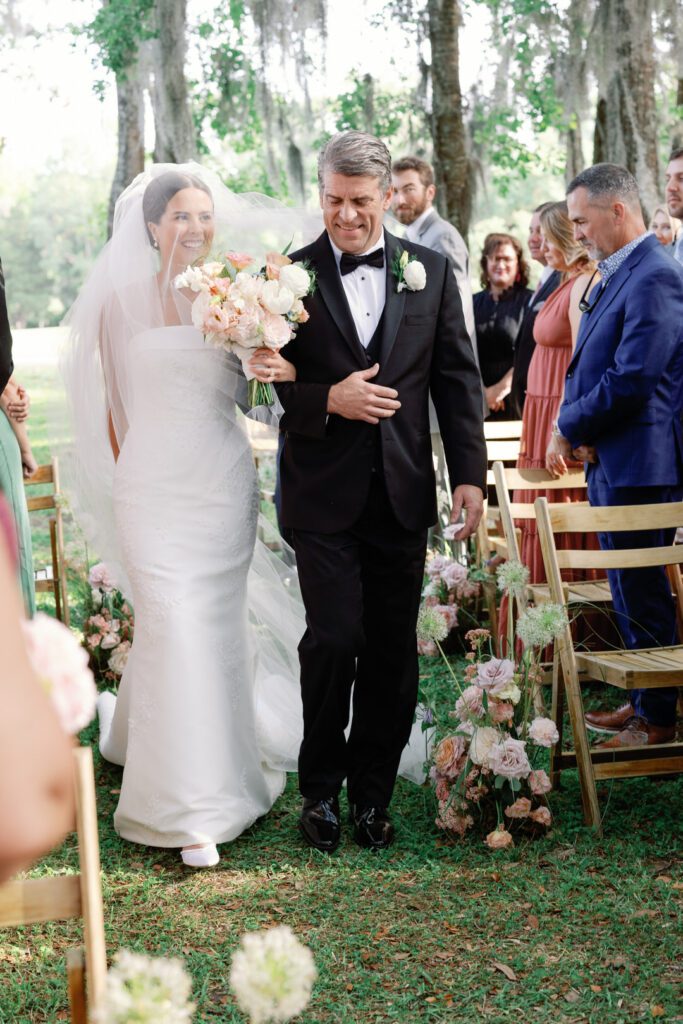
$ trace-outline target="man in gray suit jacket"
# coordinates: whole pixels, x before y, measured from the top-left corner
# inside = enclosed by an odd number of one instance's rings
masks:
[[[433,204],[436,192],[433,170],[430,164],[416,156],[408,156],[394,162],[392,166],[392,180],[394,191],[392,210],[398,221],[406,227],[405,236],[408,240],[420,244],[445,256],[452,267],[461,298],[466,325],[476,356],[477,352],[471,285],[469,271],[469,254],[463,238],[454,226],[439,215]]]

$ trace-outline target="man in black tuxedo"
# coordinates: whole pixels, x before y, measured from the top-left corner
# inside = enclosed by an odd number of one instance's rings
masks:
[[[446,258],[414,243],[403,242],[383,230],[382,219],[391,202],[391,156],[381,141],[363,132],[345,132],[332,137],[319,156],[320,198],[326,230],[315,242],[291,256],[305,262],[317,275],[316,292],[304,301],[310,317],[282,354],[296,366],[297,381],[279,384],[285,437],[280,464],[283,527],[292,533],[308,626],[299,647],[305,732],[299,758],[300,789],[304,798],[300,826],[306,840],[318,849],[332,851],[340,839],[338,794],[346,777],[356,842],[371,848],[386,847],[394,836],[388,810],[401,754],[410,734],[417,699],[418,673],[415,630],[423,577],[427,530],[437,519],[428,412],[430,392],[436,408],[454,490],[453,521],[466,512],[461,537],[472,534],[481,515],[486,469],[480,378],[465,325],[457,286]],[[402,284],[396,265],[402,251],[416,261]],[[345,738],[353,686],[353,719],[349,739]]]
[[[8,318],[3,271],[0,262],[0,395],[3,392],[13,372],[12,349],[12,338]]]

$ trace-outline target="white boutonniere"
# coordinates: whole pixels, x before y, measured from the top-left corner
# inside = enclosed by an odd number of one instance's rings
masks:
[[[410,255],[407,251],[399,248],[393,260],[392,271],[397,282],[397,293],[405,289],[412,291],[419,291],[424,289],[427,280],[425,267],[414,255]]]

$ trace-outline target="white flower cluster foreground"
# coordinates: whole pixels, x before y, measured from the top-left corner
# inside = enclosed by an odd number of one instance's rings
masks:
[[[247,933],[242,936],[242,947],[234,954],[230,975],[230,984],[241,1010],[248,1015],[252,1024],[261,1024],[286,1022],[300,1013],[308,1003],[317,973],[311,951],[299,941],[288,926],[280,926],[263,932]]]
[[[195,1007],[190,1000],[192,981],[181,961],[177,959],[153,958],[122,949],[116,956],[114,964],[108,972],[106,988],[102,1004],[95,1015],[96,1024],[190,1024]]]
[[[88,665],[88,656],[73,632],[59,621],[39,611],[33,619],[21,622],[30,663],[39,681],[52,702],[64,730],[74,736],[94,718],[96,707],[97,691],[92,672]]]

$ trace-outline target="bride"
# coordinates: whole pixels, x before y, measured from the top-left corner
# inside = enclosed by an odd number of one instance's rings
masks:
[[[99,556],[105,557],[135,608],[135,637],[116,697],[104,692],[99,700],[100,748],[104,758],[125,767],[114,821],[118,834],[133,843],[180,849],[183,863],[198,868],[218,863],[217,844],[232,840],[268,811],[284,788],[285,772],[295,770],[303,730],[297,646],[306,625],[292,560],[278,558],[257,536],[259,494],[250,445],[243,427],[247,385],[237,358],[207,344],[190,319],[193,294],[174,288],[178,274],[210,255],[242,248],[261,261],[267,251],[309,241],[319,229],[319,221],[302,217],[265,196],[234,194],[206,169],[191,165],[155,165],[136,179],[117,202],[113,232],[67,318],[69,336],[62,367],[71,417],[67,476],[76,515]],[[263,381],[294,379],[294,367],[276,353],[260,351],[252,358],[251,371]],[[401,773],[422,782],[424,747],[419,724],[401,762]]]
[[[255,555],[259,492],[249,441],[238,422],[237,407],[246,400],[246,382],[236,357],[208,345],[191,323],[191,294],[174,289],[175,276],[215,251],[226,251],[240,235],[258,239],[259,228],[291,227],[292,214],[264,197],[236,197],[203,169],[158,165],[136,179],[117,203],[113,234],[69,317],[70,339],[66,362],[67,387],[75,421],[81,504],[99,519],[98,553],[112,551],[125,571],[135,612],[135,638],[117,696],[103,694],[100,700],[101,750],[106,759],[125,766],[114,826],[124,839],[152,846],[181,848],[182,861],[195,867],[218,863],[216,844],[232,840],[272,806],[284,787],[283,767],[294,768],[301,731],[296,646],[305,624],[294,590],[261,542]],[[293,366],[275,354],[255,354],[253,372],[262,380],[293,379]],[[102,441],[103,424],[109,436],[110,454]],[[260,705],[260,736],[256,727],[256,703]],[[247,579],[253,559],[248,605]],[[258,648],[250,641],[256,625]]]

